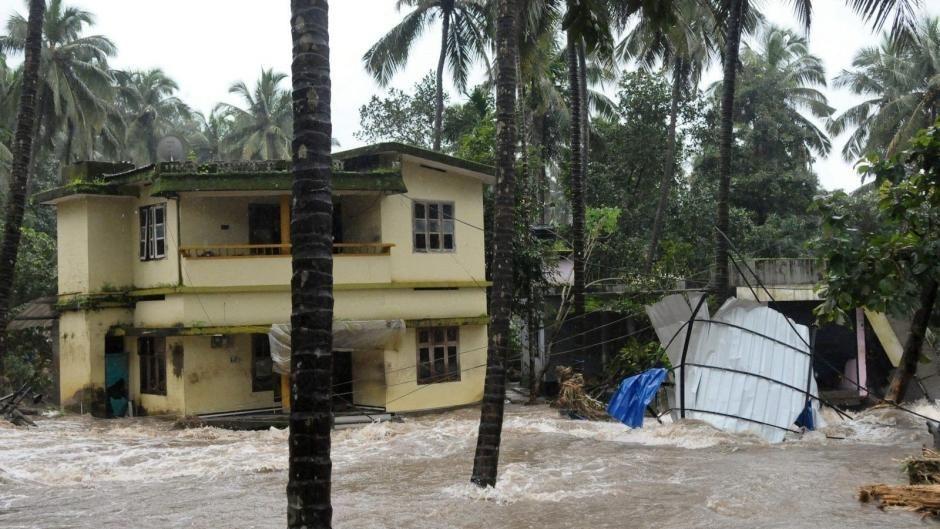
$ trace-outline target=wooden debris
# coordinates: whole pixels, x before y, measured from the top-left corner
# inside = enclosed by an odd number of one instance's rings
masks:
[[[908,476],[910,485],[929,484],[940,484],[940,453],[928,448],[923,448],[921,457],[910,457],[904,461],[904,469]]]
[[[940,515],[940,485],[935,484],[927,485],[903,485],[897,486],[878,484],[865,486],[860,488],[858,497],[861,502],[866,503],[872,501],[878,501],[880,509],[893,509],[916,512],[935,517]]]
[[[31,392],[31,388],[28,384],[24,384],[20,389],[8,395],[0,397],[0,418],[7,420],[16,426],[36,426],[36,423],[29,419],[19,407],[21,403]],[[41,401],[41,396],[33,395],[33,402],[37,403]]]
[[[584,382],[583,375],[576,373],[571,367],[557,366],[556,373],[560,387],[559,395],[551,405],[579,418],[594,420],[601,420],[608,418],[605,405],[587,394],[584,389]]]

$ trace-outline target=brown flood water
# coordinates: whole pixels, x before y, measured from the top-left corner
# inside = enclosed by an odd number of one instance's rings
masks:
[[[771,446],[753,437],[727,435],[701,423],[651,425],[632,431],[617,423],[592,423],[562,419],[550,408],[507,407],[499,486],[481,492],[468,484],[479,411],[464,410],[334,433],[334,526],[340,528],[764,528],[869,528],[938,527],[910,513],[886,513],[854,499],[858,485],[874,482],[903,483],[899,461],[929,441],[922,421],[891,410],[871,411],[843,423],[828,415],[827,434],[846,438],[834,441],[818,431]],[[286,431],[232,432],[209,428],[174,432],[167,423],[151,419],[94,420],[84,416],[42,419],[39,429],[24,430],[0,424],[0,528],[268,528],[285,527]],[[917,411],[940,417],[937,407],[921,403]]]

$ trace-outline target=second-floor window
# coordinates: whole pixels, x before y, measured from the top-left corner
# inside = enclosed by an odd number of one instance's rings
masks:
[[[414,251],[419,252],[453,252],[455,248],[455,235],[454,204],[446,202],[436,202],[414,201]]]
[[[139,251],[139,256],[142,261],[162,259],[166,257],[166,204],[155,204],[140,208],[139,213],[140,230]]]

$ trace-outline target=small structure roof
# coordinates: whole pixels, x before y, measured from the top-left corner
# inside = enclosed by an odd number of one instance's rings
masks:
[[[22,305],[16,309],[16,316],[7,324],[6,331],[16,331],[25,330],[33,328],[50,328],[59,317],[59,314],[55,307],[57,300],[57,296],[49,296],[35,299]]]

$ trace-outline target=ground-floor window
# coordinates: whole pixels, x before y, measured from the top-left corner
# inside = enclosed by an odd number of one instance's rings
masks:
[[[140,370],[140,392],[146,394],[166,395],[166,346],[165,339],[161,337],[139,337],[138,342],[138,350]]]
[[[454,327],[417,328],[417,342],[418,384],[456,381],[460,381],[459,348],[459,327]]]
[[[276,387],[268,335],[264,334],[254,334],[252,337],[252,392],[272,391]]]

